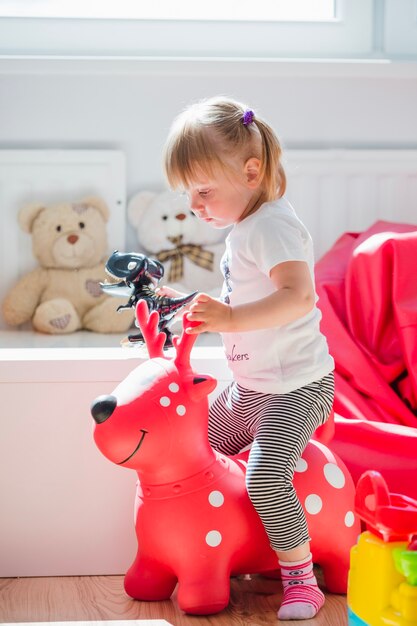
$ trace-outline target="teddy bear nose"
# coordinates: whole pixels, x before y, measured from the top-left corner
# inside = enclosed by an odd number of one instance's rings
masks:
[[[186,219],[186,214],[184,213],[180,213],[175,216],[176,219],[181,221],[185,219]]]
[[[74,244],[78,241],[78,236],[74,234],[68,236],[67,239],[68,242],[73,245]]]

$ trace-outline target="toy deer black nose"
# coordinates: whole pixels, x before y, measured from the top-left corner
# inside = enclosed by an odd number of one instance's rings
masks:
[[[109,395],[101,395],[94,400],[91,406],[91,413],[93,417],[97,424],[100,424],[107,420],[112,414],[117,405],[117,400],[115,396]]]

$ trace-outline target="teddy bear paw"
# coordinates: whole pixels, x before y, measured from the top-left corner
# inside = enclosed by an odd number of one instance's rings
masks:
[[[103,296],[103,291],[100,286],[101,282],[101,281],[97,280],[87,279],[85,283],[85,287],[88,294],[94,298],[98,298]]]
[[[77,312],[71,303],[64,299],[55,299],[41,304],[37,309],[33,318],[33,328],[38,331],[49,334],[65,334],[73,332],[80,328],[80,321]]]
[[[53,327],[61,331],[64,331],[66,327],[67,327],[71,320],[71,316],[70,314],[66,314],[66,315],[59,317],[51,319],[49,323]]]
[[[115,298],[109,297],[96,306],[91,308],[84,316],[82,320],[82,327],[93,332],[104,333],[124,333],[131,327],[134,320],[134,309],[117,312],[118,303]]]

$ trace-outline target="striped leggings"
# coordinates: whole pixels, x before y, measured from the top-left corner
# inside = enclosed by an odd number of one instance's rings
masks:
[[[246,483],[248,494],[261,519],[274,550],[285,551],[295,548],[310,540],[306,519],[292,483],[296,464],[314,431],[327,420],[331,410],[334,396],[334,377],[332,373],[319,380],[286,394],[266,394],[246,389],[234,382],[220,394],[211,407],[209,417],[209,440],[213,448],[226,455],[234,455],[252,442],[247,468]]]

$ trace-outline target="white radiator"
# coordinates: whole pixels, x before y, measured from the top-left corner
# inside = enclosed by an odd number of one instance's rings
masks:
[[[410,223],[417,225],[417,150],[289,150],[286,154],[286,169],[288,177],[288,187],[287,196],[312,235],[315,246],[316,259],[320,258],[343,232],[361,232],[378,220],[383,220]]]
[[[123,249],[125,245],[125,209],[126,201],[125,158],[123,152],[111,150],[0,150],[0,300],[21,275],[35,267],[37,263],[32,254],[30,235],[22,232],[18,226],[17,215],[20,207],[28,203],[39,201],[49,203],[64,201],[77,201],[88,195],[100,195],[107,203],[110,209],[110,219],[107,226],[109,245],[109,253],[116,248]],[[6,328],[5,322],[0,317],[0,328]]]

